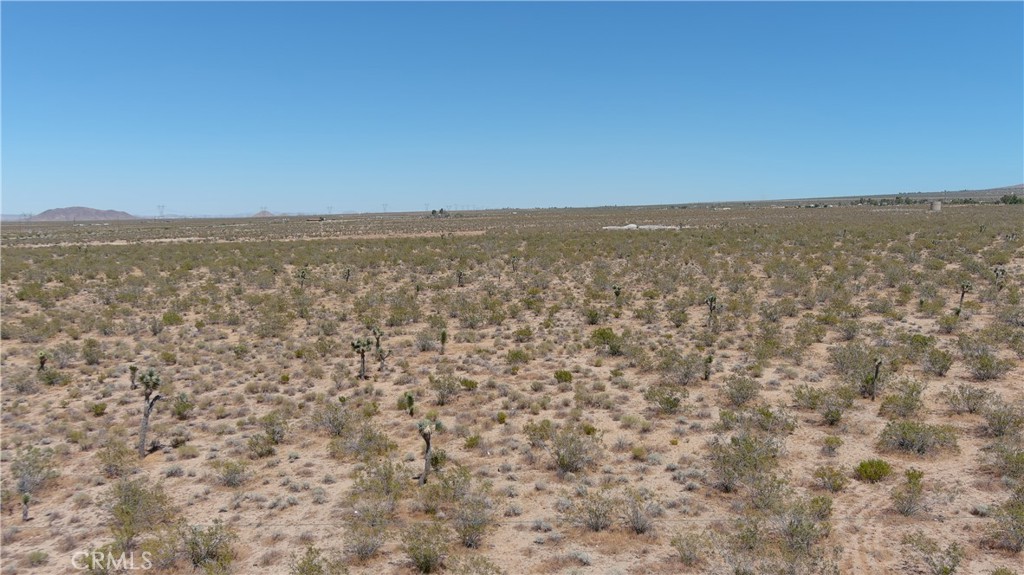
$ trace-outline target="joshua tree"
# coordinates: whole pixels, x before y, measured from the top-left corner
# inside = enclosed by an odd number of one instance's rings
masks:
[[[48,354],[44,351],[40,351],[38,354],[38,371],[44,371],[46,362],[48,358]]]
[[[958,306],[955,313],[958,317],[961,313],[964,299],[966,293],[972,290],[973,285],[969,282],[965,281],[960,284],[960,297]]]
[[[415,401],[412,393],[407,391],[405,393],[400,401],[400,405],[403,409],[407,410],[410,416],[413,416],[415,411],[414,404]]]
[[[997,289],[997,292],[1001,291],[1005,286],[1005,276],[1006,272],[1005,268],[1001,267],[997,267],[993,269],[993,272]]]
[[[717,301],[717,297],[713,294],[706,297],[704,301],[705,305],[707,305],[709,311],[708,314],[707,326],[710,330],[714,323],[715,314],[718,308]]]
[[[465,274],[463,270],[457,270],[456,274],[458,287],[460,288],[464,287],[464,282]]]
[[[867,387],[872,401],[875,401],[878,388],[880,369],[883,361],[880,357],[875,359],[874,364],[874,371],[872,375],[868,376],[868,383]]]
[[[153,409],[157,401],[164,396],[156,392],[162,383],[160,376],[151,368],[139,377],[139,383],[143,387],[144,401],[144,408],[142,420],[140,428],[138,451],[140,458],[144,458],[146,454],[146,438],[148,430],[149,420]]]
[[[392,350],[385,350],[381,344],[381,339],[384,333],[376,325],[372,330],[374,341],[375,354],[379,363],[379,371],[384,371],[385,365],[385,360],[392,354]]]
[[[511,266],[512,270],[513,273],[517,272],[518,256],[511,256],[510,261]]]
[[[366,370],[366,353],[371,350],[374,342],[372,338],[366,337],[364,338],[358,338],[352,341],[351,345],[353,350],[360,355],[360,366],[359,379],[367,379]]]
[[[713,355],[708,355],[704,360],[703,381],[709,381],[710,377],[712,371]]]
[[[23,493],[21,498],[22,502],[22,521],[26,523],[29,519],[29,508],[31,500],[31,495],[28,493]]]
[[[349,282],[351,275],[351,270],[350,268],[346,268],[345,272],[343,277],[345,282]]]
[[[622,294],[622,287],[616,284],[612,286],[612,290],[617,301],[621,296]]]
[[[445,352],[445,346],[447,342],[448,338],[447,329],[442,329],[440,333],[440,342],[441,346],[440,349],[440,353],[442,356]]]
[[[309,271],[307,266],[302,267],[296,274],[296,279],[298,279],[300,284],[300,290],[304,290],[304,286],[309,276]]]
[[[431,466],[431,457],[432,453],[431,440],[433,431],[441,431],[443,427],[440,421],[424,419],[418,423],[419,434],[425,442],[424,462],[424,469],[419,479],[420,487],[426,483],[428,474]]]
[[[135,365],[129,365],[130,380],[131,386],[129,388],[133,390],[137,388],[136,377],[137,377],[138,367]]]

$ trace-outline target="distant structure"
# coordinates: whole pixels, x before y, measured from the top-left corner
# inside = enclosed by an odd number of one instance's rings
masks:
[[[936,200],[931,203],[931,212],[941,212],[942,206],[942,202],[938,200]]]

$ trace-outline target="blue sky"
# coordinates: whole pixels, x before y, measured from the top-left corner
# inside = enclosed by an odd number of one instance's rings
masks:
[[[886,193],[993,187],[1024,182],[1024,3],[235,3],[2,3],[2,212],[15,215],[77,204],[150,216],[163,204],[167,213],[186,215],[247,214],[264,207],[274,212],[393,211],[448,207],[531,207],[646,204]]]

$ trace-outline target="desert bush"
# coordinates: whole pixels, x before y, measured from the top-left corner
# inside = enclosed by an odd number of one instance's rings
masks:
[[[662,511],[654,493],[646,489],[626,488],[622,501],[621,514],[626,527],[635,534],[643,534],[652,532],[655,526],[654,520]]]
[[[776,460],[781,450],[781,443],[773,438],[760,438],[748,432],[743,432],[726,440],[719,436],[712,439],[708,445],[708,457],[713,475],[719,488],[727,492],[735,491],[741,484],[748,483],[757,476],[770,470],[776,464]]]
[[[615,334],[611,328],[597,328],[591,333],[590,342],[604,352],[612,356],[618,356],[623,354],[625,343],[623,336]]]
[[[656,413],[663,415],[669,415],[678,412],[682,401],[688,394],[685,389],[678,390],[673,386],[661,384],[663,385],[652,385],[645,391],[644,395],[645,399],[649,402]]]
[[[689,567],[694,567],[702,563],[708,551],[711,547],[711,542],[709,536],[704,533],[691,532],[683,534],[680,533],[673,536],[670,542],[671,547],[675,550],[683,564]]]
[[[723,393],[732,406],[739,407],[755,399],[759,395],[760,385],[755,380],[746,377],[734,376],[726,380]]]
[[[827,456],[835,456],[838,450],[843,445],[843,441],[840,437],[831,435],[824,438],[822,444],[822,453]]]
[[[828,391],[823,397],[819,406],[818,410],[825,424],[831,426],[837,425],[841,420],[846,410],[850,408],[853,404],[855,392],[851,386],[839,386]]]
[[[313,545],[307,545],[304,553],[300,556],[293,555],[289,567],[289,575],[343,575],[347,574],[347,570],[344,565],[342,559],[334,556],[325,556],[323,552],[317,547]]]
[[[945,375],[953,364],[953,356],[949,352],[936,348],[934,348],[928,351],[923,361],[922,367],[927,373],[941,377]]]
[[[817,410],[822,403],[826,395],[825,391],[814,388],[807,384],[798,384],[793,391],[793,399],[794,403],[798,408],[812,410]]]
[[[990,540],[993,546],[1018,553],[1024,550],[1024,485],[1018,484],[1010,499],[999,506],[993,515],[994,523],[990,532]]]
[[[931,575],[950,575],[955,574],[964,557],[964,549],[957,543],[952,543],[943,550],[936,541],[924,535],[924,533],[919,530],[906,536],[902,540],[903,545],[915,555]]]
[[[175,514],[168,496],[160,484],[151,485],[145,477],[132,480],[122,478],[112,485],[102,504],[108,513],[110,527],[118,549],[128,552],[135,548],[139,537],[144,533],[170,524]]]
[[[582,471],[596,464],[602,454],[602,447],[596,433],[592,432],[588,433],[588,429],[581,424],[567,424],[553,433],[550,442],[550,451],[553,457],[556,469],[561,473],[574,473]]]
[[[955,429],[951,426],[945,425],[933,425],[911,420],[902,420],[888,423],[881,433],[879,444],[883,449],[899,450],[920,455],[927,455],[941,449],[956,449],[957,445]]]
[[[988,435],[994,437],[1003,437],[1016,435],[1024,425],[1024,410],[1019,406],[1008,403],[1000,399],[993,397],[984,408],[982,412],[985,419],[985,430]]]
[[[458,379],[453,375],[449,373],[447,374],[440,374],[436,376],[429,376],[429,382],[430,388],[434,391],[437,405],[441,406],[446,405],[452,401],[452,400],[462,389]]]
[[[958,414],[967,413],[977,413],[983,410],[987,404],[991,401],[994,396],[992,391],[967,384],[959,384],[955,388],[950,386],[945,387],[941,393],[941,396],[949,406],[952,411]]]
[[[446,526],[438,521],[433,523],[413,525],[404,531],[402,537],[402,550],[420,573],[432,573],[440,569],[443,564],[449,545],[448,541],[450,536]]]
[[[507,575],[507,572],[486,557],[480,556],[463,556],[455,558],[450,566],[446,565],[446,569],[455,575]]]
[[[707,380],[710,376],[711,370],[711,356],[703,357],[695,353],[680,355],[675,349],[668,349],[659,353],[658,369],[667,375],[668,382],[684,386],[689,385],[701,379]]]
[[[452,524],[461,543],[467,548],[478,548],[484,536],[493,523],[492,502],[484,490],[477,489],[464,493],[458,502],[453,514]]]
[[[405,481],[411,474],[405,466],[385,458],[372,461],[357,469],[351,490],[350,497],[354,500],[364,500],[377,501],[384,505],[384,510],[390,513],[394,511],[399,500],[405,493]]]
[[[175,396],[174,402],[172,406],[172,414],[178,419],[183,421],[187,419],[196,406],[187,393],[182,392]]]
[[[924,474],[921,470],[910,469],[905,472],[905,482],[893,489],[891,493],[894,509],[899,513],[905,516],[913,515],[922,510],[924,503],[924,492],[922,480]]]
[[[103,357],[102,348],[98,340],[88,338],[83,343],[81,352],[83,359],[87,365],[97,365],[102,361]]]
[[[907,378],[902,378],[889,386],[893,391],[885,396],[880,407],[879,413],[889,417],[906,418],[920,410],[923,405],[923,395],[927,384],[916,380]]]
[[[238,537],[233,528],[224,524],[219,520],[215,520],[213,524],[207,527],[191,525],[186,525],[181,528],[181,537],[185,558],[194,569],[200,569],[210,575],[225,573],[229,572],[231,564],[236,556],[233,546]]]
[[[831,466],[822,466],[815,469],[813,473],[813,477],[818,480],[822,487],[833,493],[841,491],[846,485],[848,480],[844,473],[838,468]]]
[[[317,406],[314,410],[311,418],[311,422],[315,429],[322,430],[332,437],[339,437],[345,434],[353,423],[358,419],[358,416],[349,409],[345,402],[337,401],[327,401]]]
[[[577,497],[565,511],[565,517],[568,522],[590,531],[597,532],[607,529],[612,525],[622,506],[622,500],[603,490],[590,490]]]
[[[328,444],[328,455],[333,458],[340,459],[347,457],[354,457],[364,460],[371,460],[384,455],[396,448],[396,444],[389,438],[387,434],[368,421],[363,421],[346,434],[340,437],[333,437]]]
[[[831,512],[831,499],[811,498],[813,499],[796,501],[788,505],[775,519],[782,537],[783,546],[792,554],[798,557],[804,557],[810,554],[815,544],[829,534],[830,526],[827,520]]]
[[[558,370],[554,372],[554,377],[557,383],[571,383],[573,379],[572,373],[567,370]]]
[[[218,482],[227,487],[237,487],[248,481],[249,475],[245,462],[236,460],[217,460],[210,462],[210,466],[214,469]]]
[[[854,475],[859,480],[871,483],[875,483],[883,480],[889,476],[892,472],[891,466],[883,460],[879,459],[862,460],[854,469]]]
[[[25,449],[19,449],[10,465],[10,471],[15,483],[16,492],[20,494],[33,495],[40,491],[49,482],[60,475],[52,459],[54,455],[52,449],[42,449],[35,447]]]
[[[393,519],[394,501],[385,498],[373,497],[360,497],[353,500],[353,512],[346,515],[345,523],[347,536],[346,541],[346,551],[360,560],[365,560],[371,557],[383,546],[387,538],[387,527]]]
[[[135,472],[138,468],[138,460],[136,452],[132,449],[121,439],[112,436],[107,439],[102,448],[96,452],[96,456],[100,463],[100,471],[110,478],[120,478]]]

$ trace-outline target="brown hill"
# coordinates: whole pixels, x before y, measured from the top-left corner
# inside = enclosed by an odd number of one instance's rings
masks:
[[[137,219],[137,217],[122,211],[110,210],[99,210],[91,208],[75,206],[75,207],[60,208],[47,210],[29,218],[31,221],[48,222],[87,221],[118,220],[124,220]]]

